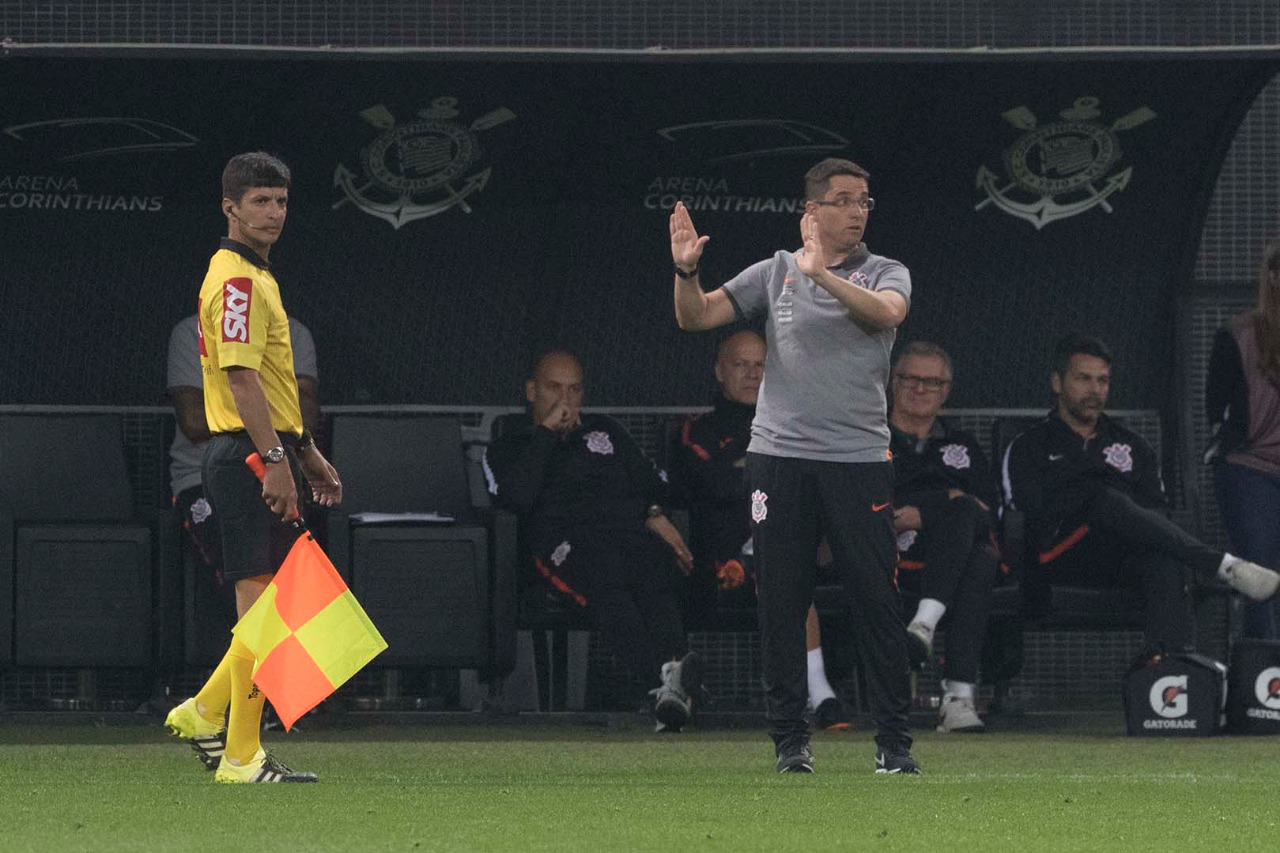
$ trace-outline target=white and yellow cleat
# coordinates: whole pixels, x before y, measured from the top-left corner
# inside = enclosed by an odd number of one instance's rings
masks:
[[[253,759],[242,765],[234,765],[227,761],[221,761],[215,775],[215,782],[222,783],[313,783],[318,781],[318,776],[312,772],[301,772],[290,769],[273,756],[259,748]]]
[[[225,724],[207,721],[198,711],[196,700],[193,696],[172,709],[167,715],[165,724],[174,735],[186,740],[208,771],[216,770],[220,763],[225,750],[226,736]]]

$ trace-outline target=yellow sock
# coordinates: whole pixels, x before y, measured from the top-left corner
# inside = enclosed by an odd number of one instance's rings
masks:
[[[259,729],[265,697],[252,681],[252,673],[255,660],[252,651],[234,638],[228,654],[231,694],[225,757],[238,766],[251,760],[260,748]]]
[[[203,718],[210,722],[220,725],[224,723],[227,709],[231,695],[231,681],[230,668],[231,654],[229,650],[204,685],[196,695],[197,710]]]

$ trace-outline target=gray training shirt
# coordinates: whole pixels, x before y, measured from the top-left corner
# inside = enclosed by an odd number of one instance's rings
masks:
[[[799,271],[793,252],[779,251],[772,257],[750,266],[724,285],[737,314],[747,321],[766,312],[767,358],[748,450],[759,454],[840,462],[878,462],[887,460],[890,437],[887,421],[885,391],[896,330],[872,331],[858,325],[839,301]],[[871,291],[893,290],[901,294],[910,306],[911,284],[908,269],[897,261],[869,253],[861,243],[844,263],[830,271]]]

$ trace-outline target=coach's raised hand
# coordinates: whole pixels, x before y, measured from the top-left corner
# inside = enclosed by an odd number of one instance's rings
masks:
[[[687,274],[696,273],[704,247],[710,238],[706,236],[698,236],[688,211],[682,202],[677,202],[669,220],[672,256],[675,266]]]
[[[800,227],[803,249],[796,257],[797,266],[805,275],[818,282],[821,276],[826,270],[824,250],[816,219],[812,213],[805,213],[800,220]]]

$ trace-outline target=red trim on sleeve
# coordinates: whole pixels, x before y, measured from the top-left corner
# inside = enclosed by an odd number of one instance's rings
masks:
[[[1039,554],[1039,562],[1042,566],[1056,559],[1076,545],[1090,532],[1089,524],[1083,524],[1052,548]]]
[[[541,559],[535,558],[534,564],[539,573],[551,586],[561,593],[570,597],[577,605],[585,607],[588,602],[587,598],[575,590],[543,563]]]
[[[703,461],[710,461],[710,455],[707,450],[700,445],[692,441],[691,436],[692,419],[684,421],[681,432],[682,443],[692,451],[697,457]]]

